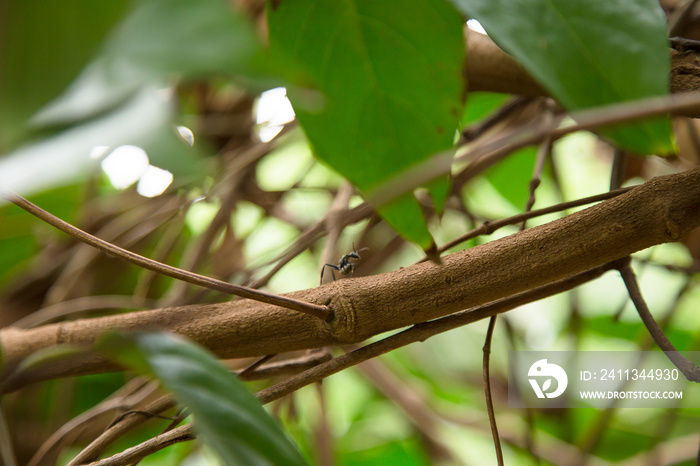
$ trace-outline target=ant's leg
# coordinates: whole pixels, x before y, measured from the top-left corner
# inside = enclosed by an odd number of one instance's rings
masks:
[[[333,281],[335,281],[335,277],[334,274],[333,269],[335,269],[339,270],[339,267],[332,264],[328,264],[327,262],[322,268],[322,270],[320,280],[320,284],[323,284],[323,278],[324,272],[326,267],[331,267],[331,271],[333,279]]]

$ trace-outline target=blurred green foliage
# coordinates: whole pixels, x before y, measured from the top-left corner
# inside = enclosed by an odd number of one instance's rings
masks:
[[[57,216],[144,255],[235,282],[260,284],[277,293],[317,286],[322,252],[324,219],[345,179],[368,192],[421,160],[455,146],[455,132],[485,122],[510,99],[506,94],[463,93],[463,21],[448,1],[397,2],[284,0],[277,11],[270,5],[270,53],[256,28],[266,18],[232,8],[223,0],[80,1],[48,2],[9,0],[0,11],[0,188],[12,187]],[[653,1],[608,3],[511,2],[496,9],[491,2],[453,1],[473,15],[568,108],[573,109],[666,93],[668,57],[658,7]],[[0,205],[0,307],[9,325],[27,313],[76,298],[117,294],[152,299],[165,306],[216,301],[228,298],[191,288],[84,249],[12,205]],[[351,368],[270,407],[308,459],[319,458],[321,419],[326,420],[337,464],[432,464],[436,452],[410,411],[361,371]],[[439,246],[484,222],[523,211],[537,150],[527,146],[448,194],[448,183],[433,185],[434,206],[444,214],[427,216],[412,195],[383,213],[391,226],[370,215],[340,230],[331,261],[336,260],[355,244],[371,247],[355,273],[381,273],[411,264],[424,256],[418,248],[401,240],[399,234],[426,248],[433,239]],[[478,322],[378,358],[384,371],[399,378],[401,387],[438,421],[433,432],[455,462],[478,464],[493,461],[493,448],[483,405],[481,360],[485,322]],[[508,464],[551,464],[546,456],[537,461],[522,441],[529,432],[544,451],[571,451],[598,435],[592,455],[606,461],[623,461],[697,434],[699,396],[690,396],[674,410],[618,410],[611,413],[590,409],[534,413],[528,426],[527,413],[508,409],[506,399],[497,398]],[[493,383],[498,395],[507,387],[506,349],[640,349],[648,334],[629,305],[619,279],[611,274],[575,290],[508,313],[508,328],[498,327],[493,345]],[[644,292],[656,316],[668,318],[666,333],[680,350],[699,350],[697,276],[682,273],[693,261],[683,245],[655,247],[651,262],[638,270]],[[48,382],[7,397],[16,437],[35,430],[46,437],[74,415],[85,412],[130,378],[119,373]],[[536,207],[604,192],[609,185],[610,160],[588,132],[558,141],[542,175]],[[176,180],[161,198],[144,199],[132,189],[116,190],[87,155],[94,146],[127,144],[146,147],[152,164],[173,171]],[[253,99],[261,90],[287,83],[300,120],[272,142],[262,144],[253,131]],[[665,152],[671,145],[667,121],[655,120],[606,134],[624,147],[643,152]],[[142,464],[174,464],[184,461],[217,462],[195,443],[175,445],[146,459]],[[206,372],[181,383],[204,394],[212,386],[198,386],[206,376],[224,371],[209,360],[163,368],[164,381],[188,364]],[[114,444],[105,454],[114,454],[159,433],[169,421],[155,420]],[[263,280],[290,246],[305,234],[320,230],[305,249],[268,280]],[[579,17],[582,24],[556,21],[543,28],[538,18],[552,16],[552,4],[572,9],[566,17]],[[196,134],[194,149],[179,139],[173,125],[186,122]],[[515,225],[451,249],[462,249],[518,231]],[[89,310],[71,315],[71,319],[133,309]],[[222,405],[204,400],[203,409],[217,415]],[[58,463],[65,463],[81,448],[65,449]],[[529,226],[566,215],[559,213],[527,222]],[[143,358],[158,356],[158,348],[142,347]],[[637,263],[649,262],[649,252],[640,252]],[[267,381],[249,384],[251,390],[269,385]],[[360,196],[352,195],[351,208],[361,204]],[[587,60],[559,60],[574,55]]]

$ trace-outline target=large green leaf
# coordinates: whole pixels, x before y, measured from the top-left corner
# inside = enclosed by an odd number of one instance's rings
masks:
[[[136,333],[127,335],[109,334],[99,344],[99,349],[117,361],[140,372],[154,375],[184,405],[193,413],[202,440],[215,449],[227,465],[305,465],[305,461],[280,428],[246,387],[211,355],[200,347],[172,334],[160,333]]]
[[[134,3],[134,7],[108,38],[97,57],[81,74],[64,95],[41,113],[37,120],[42,123],[61,123],[89,117],[119,104],[127,96],[145,86],[163,82],[174,77],[188,77],[219,73],[240,76],[258,76],[263,68],[261,45],[251,25],[224,0],[147,0]]]
[[[458,13],[444,0],[422,0],[407,2],[395,0],[287,0],[269,14],[271,56],[277,63],[303,77],[301,82],[318,90],[323,96],[309,99],[309,93],[290,89],[289,97],[318,158],[336,170],[366,194],[417,163],[452,146],[461,111],[461,98],[464,86],[461,69],[464,57],[463,21]],[[408,194],[395,203],[381,207],[380,212],[401,234],[425,248],[433,243],[414,195]],[[447,179],[429,186],[438,211],[448,189]]]
[[[670,62],[666,37],[666,21],[657,0],[591,0],[587,1],[555,0],[450,0],[466,14],[478,20],[493,39],[524,66],[526,70],[546,88],[568,109],[575,110],[667,94]],[[639,153],[667,154],[673,152],[674,147],[668,118],[657,118],[608,130],[603,133],[621,147]]]
[[[0,16],[0,125],[0,153],[6,153],[25,136],[26,123],[33,113],[59,95],[94,55],[103,39],[118,20],[122,18],[128,5],[128,0],[108,0],[97,2],[86,0],[66,0],[58,2],[43,2],[19,0],[6,0],[3,4]]]
[[[203,174],[204,167],[197,153],[179,140],[174,129],[174,106],[163,90],[175,80],[218,74],[245,79],[248,83],[260,78],[262,87],[268,84],[266,62],[261,44],[248,20],[225,0],[145,0],[132,3],[131,9],[124,13],[116,26],[104,20],[94,22],[102,36],[81,24],[77,28],[90,31],[67,36],[76,43],[78,56],[84,57],[87,49],[99,52],[64,92],[31,119],[35,127],[63,130],[15,149],[9,156],[0,160],[0,187],[15,190],[26,196],[35,192],[79,180],[97,163],[87,156],[95,146],[115,147],[125,144],[139,145],[148,151],[151,163],[178,176],[185,175],[189,178]],[[44,64],[31,74],[34,79],[22,88],[12,84],[28,73],[20,66],[0,66],[6,86],[0,80],[0,96],[7,86],[21,94],[31,94],[37,87],[44,96],[38,75],[40,69],[46,75],[41,78],[51,81],[54,73],[63,76],[61,59],[51,60],[26,45],[30,57],[23,60],[31,64],[38,60]],[[71,0],[69,12],[90,24],[90,13],[100,17],[103,6],[95,7],[92,2]],[[8,20],[10,24],[21,24],[23,19],[41,23],[44,19],[27,7],[11,9],[17,14]],[[96,41],[103,36],[107,37],[102,45],[83,46],[82,39]],[[60,15],[62,29],[73,22]],[[15,38],[15,53],[21,58],[22,49]],[[47,42],[51,39],[38,34],[38,41]]]
[[[190,177],[204,172],[204,166],[196,151],[177,137],[172,122],[172,105],[158,96],[154,87],[143,90],[107,113],[70,127],[65,130],[25,146],[21,146],[7,156],[0,158],[0,188],[14,191],[26,196],[58,186],[76,182],[88,175],[99,161],[88,156],[95,146],[107,146],[113,148],[125,144],[135,144],[147,150],[152,164],[170,171],[182,181],[184,177]],[[0,205],[6,202],[0,198]]]

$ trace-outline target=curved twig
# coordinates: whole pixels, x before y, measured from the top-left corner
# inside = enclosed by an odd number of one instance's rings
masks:
[[[562,203],[539,209],[528,211],[496,221],[487,221],[478,227],[469,231],[437,248],[440,253],[444,252],[457,245],[479,236],[490,234],[503,227],[523,222],[529,219],[534,218],[552,213],[566,210],[570,208],[577,207],[613,198],[629,191],[635,187],[633,186],[611,191],[588,197]],[[425,257],[418,262],[424,262],[429,259]]]
[[[631,267],[629,258],[618,268],[629,294],[630,298],[653,339],[664,352],[671,362],[685,375],[688,380],[700,383],[700,368],[684,357],[674,346],[666,336],[653,317],[642,295],[635,276],[634,272]]]
[[[484,385],[483,386],[490,428],[496,453],[497,462],[499,466],[504,466],[503,453],[495,415],[491,388],[490,367],[491,342],[497,320],[497,316],[495,315],[490,318],[485,341],[483,348],[483,352],[482,377]]]
[[[308,314],[323,320],[328,320],[332,317],[332,313],[327,307],[284,296],[280,296],[265,292],[222,281],[184,270],[155,261],[119,247],[96,237],[56,217],[16,194],[7,194],[6,199],[58,229],[71,236],[102,251],[120,258],[139,266],[162,274],[180,280],[222,292],[289,309]]]

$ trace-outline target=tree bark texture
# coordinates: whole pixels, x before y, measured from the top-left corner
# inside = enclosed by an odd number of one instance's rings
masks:
[[[295,298],[329,306],[335,315],[329,322],[299,312],[245,299],[216,304],[189,305],[58,323],[26,330],[11,327],[0,330],[4,368],[11,368],[34,352],[60,345],[90,346],[104,332],[111,329],[126,330],[163,329],[180,334],[208,348],[221,358],[251,357],[332,345],[357,343],[377,334],[433,319],[563,279],[657,244],[678,240],[700,224],[700,167],[683,173],[655,178],[623,195],[549,223],[444,257],[441,265],[425,262],[380,275],[341,280],[315,288],[287,294]],[[58,361],[5,380],[5,390],[10,390],[35,380],[116,369],[98,355]]]

